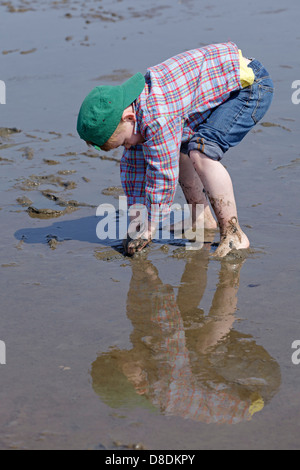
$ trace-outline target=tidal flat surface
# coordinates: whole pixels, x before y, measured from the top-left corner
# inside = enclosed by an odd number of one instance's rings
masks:
[[[295,449],[299,448],[300,366],[292,364],[292,342],[300,339],[299,302],[299,180],[300,172],[299,117],[300,105],[292,104],[292,83],[299,78],[299,1],[255,0],[242,7],[238,0],[221,1],[169,0],[148,2],[144,0],[34,1],[0,1],[0,79],[6,83],[6,105],[0,105],[0,182],[1,186],[0,289],[1,295],[0,340],[6,344],[6,365],[0,365],[1,449]],[[221,262],[210,257],[211,245],[219,240],[206,233],[203,250],[190,251],[167,240],[153,243],[146,252],[132,259],[123,256],[121,240],[102,242],[96,237],[96,208],[102,203],[116,204],[120,194],[119,162],[122,152],[99,153],[89,150],[76,134],[76,117],[84,96],[97,84],[120,84],[133,74],[187,49],[233,40],[247,57],[257,57],[270,72],[277,91],[270,111],[240,145],[228,153],[224,161],[234,183],[241,224],[251,240],[251,249],[245,258],[233,257]],[[184,203],[182,192],[178,189],[175,202]]]

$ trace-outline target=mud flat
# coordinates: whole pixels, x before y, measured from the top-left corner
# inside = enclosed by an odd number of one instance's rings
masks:
[[[296,1],[283,6],[255,0],[241,9],[238,0],[215,4],[191,0],[154,2],[109,0],[93,1],[0,1],[1,51],[1,78],[7,86],[7,104],[1,107],[0,148],[1,226],[0,249],[0,281],[1,303],[0,338],[7,346],[7,365],[1,365],[1,416],[0,449],[68,449],[117,450],[140,449],[299,449],[300,374],[291,359],[293,341],[299,338],[299,177],[299,108],[291,103],[291,86],[299,70],[299,9]],[[245,55],[260,59],[273,76],[276,92],[271,111],[249,136],[223,160],[234,182],[241,223],[251,242],[250,251],[233,253],[223,261],[212,258],[219,236],[205,237],[202,249],[188,252],[185,240],[157,240],[136,257],[124,256],[122,240],[98,239],[96,208],[103,203],[117,206],[117,199],[122,193],[119,174],[122,151],[100,152],[88,148],[76,135],[76,117],[83,98],[97,84],[120,84],[133,74],[182,51],[229,39],[237,43]],[[184,199],[179,187],[175,199],[183,207]]]

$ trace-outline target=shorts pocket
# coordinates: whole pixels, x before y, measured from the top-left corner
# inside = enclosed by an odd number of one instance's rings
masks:
[[[252,114],[252,118],[255,124],[257,124],[264,116],[268,110],[271,104],[273,97],[274,90],[273,87],[268,86],[259,84],[257,84],[257,90],[258,96],[256,105],[254,110]]]

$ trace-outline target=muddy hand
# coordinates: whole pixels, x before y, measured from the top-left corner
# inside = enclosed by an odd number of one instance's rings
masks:
[[[148,245],[151,241],[151,237],[147,238],[149,239],[141,238],[133,239],[128,235],[126,239],[123,242],[123,246],[126,254],[130,255],[132,256],[135,252],[139,252]]]

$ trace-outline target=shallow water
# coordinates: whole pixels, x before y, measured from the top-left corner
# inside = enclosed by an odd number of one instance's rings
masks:
[[[299,78],[299,2],[254,1],[241,8],[238,0],[211,3],[192,0],[154,2],[108,1],[26,1],[0,2],[0,77],[7,85],[6,105],[1,105],[0,162],[1,200],[0,276],[1,295],[0,338],[6,345],[6,365],[0,365],[1,449],[106,449],[129,448],[139,443],[147,449],[295,449],[299,447],[300,366],[292,365],[292,342],[300,338],[299,305],[299,138],[299,106],[292,104],[292,83]],[[83,97],[97,84],[120,83],[131,75],[184,50],[226,40],[235,41],[247,56],[259,58],[270,72],[277,89],[273,104],[264,120],[224,161],[233,178],[242,225],[253,245],[246,259],[234,258],[221,262],[209,257],[210,235],[201,251],[187,252],[183,246],[159,241],[135,259],[123,258],[121,243],[100,243],[96,236],[96,207],[102,203],[115,204],[120,191],[119,167],[120,151],[99,155],[86,149],[75,133],[76,116]],[[175,202],[184,203],[180,189]]]

